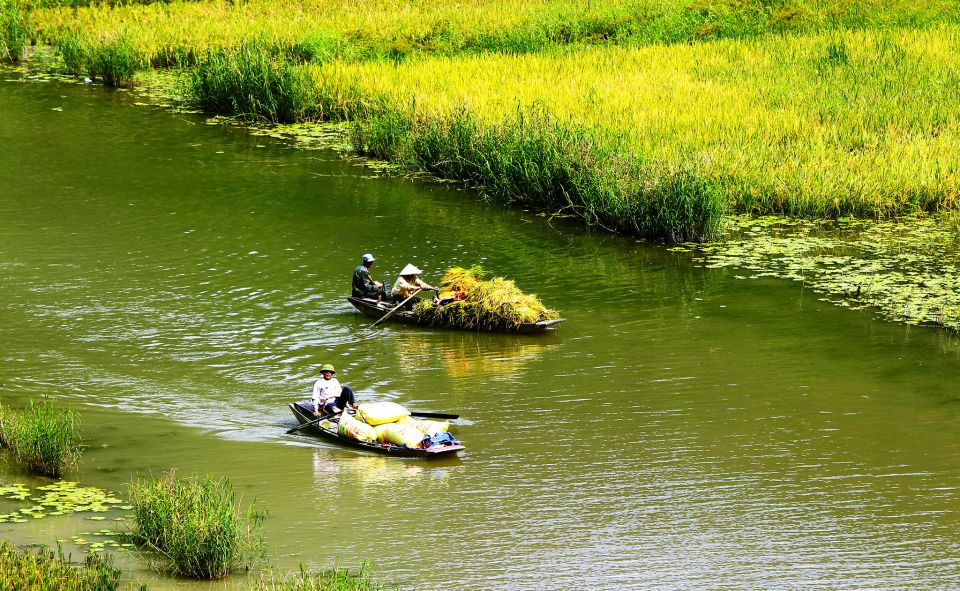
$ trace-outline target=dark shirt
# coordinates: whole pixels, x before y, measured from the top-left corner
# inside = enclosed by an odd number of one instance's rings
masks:
[[[369,271],[365,265],[361,264],[354,271],[352,283],[352,293],[353,297],[363,297],[377,293],[378,289],[371,279]]]

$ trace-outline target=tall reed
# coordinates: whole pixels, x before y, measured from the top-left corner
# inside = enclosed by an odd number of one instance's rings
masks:
[[[366,564],[362,564],[355,573],[345,568],[336,568],[320,571],[310,571],[302,564],[299,572],[278,577],[275,573],[264,573],[255,585],[252,591],[383,591],[383,585],[374,582],[371,568]]]
[[[0,579],[4,584],[4,589],[23,591],[116,591],[119,587],[121,571],[112,566],[112,559],[98,554],[88,554],[82,567],[75,567],[60,553],[47,548],[42,548],[35,552],[28,550],[18,551],[7,540],[0,540]]]
[[[31,472],[52,477],[58,477],[79,459],[81,447],[79,429],[79,418],[73,411],[60,409],[49,398],[38,401],[31,401],[29,407],[22,410],[6,411],[3,416],[3,436],[16,462]]]
[[[242,566],[248,566],[263,557],[262,521],[265,514],[256,510],[254,503],[249,506],[244,514],[240,514],[239,501],[227,478],[214,479],[209,476],[201,478],[178,478],[174,471],[157,478],[141,479],[131,484],[131,495],[133,503],[133,526],[131,537],[137,543],[162,555],[167,561],[168,570],[175,575],[204,579],[222,578]]]
[[[14,63],[20,61],[24,47],[29,43],[32,31],[31,17],[25,6],[18,0],[0,0],[0,60],[5,60]]]
[[[290,122],[296,119],[298,96],[297,79],[293,76],[288,59],[264,42],[250,41],[231,49],[212,49],[199,57],[195,66],[190,71],[190,80],[193,91],[203,108],[210,111],[250,118],[261,118],[274,122]]]

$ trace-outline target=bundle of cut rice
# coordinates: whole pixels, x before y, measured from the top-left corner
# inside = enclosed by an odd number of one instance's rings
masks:
[[[558,313],[545,307],[535,295],[523,293],[513,281],[499,277],[484,281],[482,267],[475,266],[468,269],[454,267],[447,272],[440,283],[441,293],[455,293],[460,299],[441,305],[428,301],[422,301],[415,306],[414,312],[420,319],[433,325],[482,330],[512,331],[525,323],[531,323],[558,318]]]

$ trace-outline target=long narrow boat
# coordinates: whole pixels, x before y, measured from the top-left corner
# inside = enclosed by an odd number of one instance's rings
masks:
[[[350,296],[346,298],[353,306],[367,317],[379,319],[392,309],[396,304],[384,302],[369,298],[360,298]],[[513,332],[526,334],[542,332],[565,319],[559,318],[531,323],[521,323]],[[409,311],[398,311],[385,320],[422,326],[433,326],[430,322],[423,321]]]
[[[385,443],[369,443],[341,436],[337,430],[337,425],[335,420],[325,420],[299,430],[302,432],[320,436],[347,446],[388,455],[403,457],[432,458],[454,455],[465,448],[462,444],[442,445],[433,446],[428,448],[411,448]],[[315,421],[317,419],[313,415],[314,406],[312,401],[302,401],[288,404],[290,408],[300,425]]]

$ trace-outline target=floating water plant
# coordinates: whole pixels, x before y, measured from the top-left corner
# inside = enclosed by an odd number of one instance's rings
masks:
[[[239,501],[228,479],[198,478],[178,478],[172,471],[159,478],[141,479],[130,485],[133,502],[133,525],[130,537],[136,543],[159,554],[166,559],[169,572],[174,574],[202,579],[215,579],[223,577],[244,565],[248,566],[263,556],[262,523],[265,513],[257,511],[254,504],[249,505],[244,515],[240,512]]]
[[[774,216],[758,217],[744,216],[730,219],[728,239],[721,243],[679,246],[672,250],[694,252],[693,262],[707,268],[730,268],[747,271],[738,277],[744,279],[773,277],[803,282],[821,295],[821,299],[844,307],[876,309],[885,319],[913,324],[941,326],[960,333],[960,255],[956,247],[956,235],[949,222],[933,216],[921,216],[878,222],[871,220],[844,218],[835,222],[791,220]]]
[[[43,547],[35,552],[28,550],[21,551],[16,549],[6,540],[0,540],[0,580],[5,584],[4,589],[31,591],[116,591],[119,587],[121,571],[112,566],[112,559],[108,556],[88,555],[81,567],[75,567],[60,553]]]
[[[75,482],[62,481],[34,489],[40,494],[35,494],[23,484],[0,486],[0,498],[22,501],[31,500],[36,504],[10,513],[0,514],[0,523],[9,522],[25,522],[27,517],[38,519],[48,516],[55,516],[83,512],[103,513],[115,508],[124,509],[132,508],[123,504],[122,500],[104,490],[94,487],[83,487]]]
[[[58,477],[78,460],[80,453],[79,419],[74,412],[57,407],[48,398],[40,401],[31,401],[27,409],[5,411],[2,419],[3,437],[16,462],[31,472],[52,477]]]
[[[558,318],[558,313],[545,307],[536,296],[523,293],[513,281],[499,277],[488,280],[483,279],[484,272],[481,267],[475,266],[469,269],[457,267],[451,268],[440,281],[441,297],[454,299],[448,303],[436,304],[431,301],[421,301],[414,308],[413,313],[423,320],[437,326],[448,326],[460,328],[511,331],[525,323],[531,323]]]

